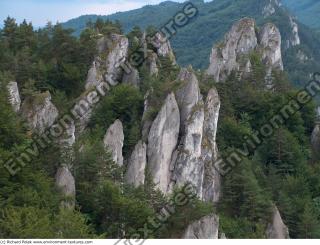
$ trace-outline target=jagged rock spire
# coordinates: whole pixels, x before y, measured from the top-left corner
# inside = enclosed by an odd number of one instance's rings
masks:
[[[12,81],[8,83],[7,88],[9,96],[9,101],[12,106],[14,111],[17,112],[19,112],[21,104],[20,94],[19,91],[17,82]]]
[[[123,156],[122,151],[124,142],[124,138],[123,127],[122,123],[120,120],[116,120],[108,129],[104,137],[103,143],[106,148],[112,155],[113,161],[119,165],[120,166],[124,165],[123,164]]]
[[[175,97],[176,96],[172,93],[167,96],[167,97],[165,102],[153,123],[149,132],[147,153],[148,157],[148,167],[155,183],[159,188],[162,192],[167,193],[171,175],[170,171],[170,167],[172,154],[176,147],[177,146],[180,126],[180,115],[178,106]]]
[[[289,231],[287,227],[284,223],[282,219],[279,211],[277,207],[275,205],[273,208],[272,220],[270,224],[268,226],[266,233],[267,238],[270,239],[288,239],[289,237]]]
[[[59,114],[58,110],[52,102],[51,99],[51,95],[49,91],[30,97],[26,98],[23,102],[21,108],[22,117],[26,120],[30,129],[40,134],[41,134],[48,128],[53,125]]]
[[[257,33],[255,21],[249,18],[243,18],[234,24],[231,29],[226,35],[224,41],[213,48],[211,54],[209,67],[206,72],[208,76],[212,76],[217,81],[225,81],[232,71],[240,72],[240,75],[251,71],[250,54],[257,51],[262,57],[262,61],[269,70],[268,74],[273,69],[283,70],[283,67],[281,51],[281,36],[277,27],[271,23],[265,24],[259,34]]]

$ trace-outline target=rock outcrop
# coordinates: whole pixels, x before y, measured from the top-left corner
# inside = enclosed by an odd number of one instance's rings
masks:
[[[289,239],[289,231],[287,227],[284,223],[282,219],[279,211],[277,207],[275,206],[274,205],[272,219],[271,223],[268,226],[266,233],[267,238],[270,239]]]
[[[219,227],[219,217],[215,215],[210,215],[204,217],[198,221],[195,222],[189,225],[184,234],[182,238],[185,239],[218,239]]]
[[[175,65],[175,56],[171,47],[171,45],[169,41],[162,33],[158,32],[154,35],[154,36],[151,41],[152,45],[157,49],[157,53],[158,55],[164,57],[168,57]]]
[[[219,166],[216,161],[218,160],[218,149],[216,141],[216,137],[218,125],[219,113],[221,104],[219,96],[217,90],[213,87],[208,93],[205,104],[205,114],[203,132],[203,137],[201,153],[201,160],[203,161],[205,170],[204,169],[203,186],[202,191],[203,189],[202,197],[204,201],[210,202],[210,201],[215,203],[219,201],[221,189],[221,178],[219,172]]]
[[[129,64],[127,71],[124,72],[122,80],[122,83],[126,84],[130,84],[138,88],[140,83],[140,79],[138,70],[130,65]]]
[[[155,53],[151,51],[148,51],[147,57],[145,63],[145,64],[147,68],[148,73],[152,76],[157,76],[159,71],[158,64],[157,66],[158,55]]]
[[[107,42],[108,54],[106,61],[106,67],[107,77],[106,79],[110,85],[114,86],[115,85],[121,80],[123,72],[121,65],[123,65],[126,60],[128,54],[128,50],[129,44],[127,37],[121,35],[113,34],[112,34]]]
[[[283,66],[281,50],[281,35],[278,29],[275,25],[271,23],[266,23],[262,28],[262,29],[259,34],[259,45],[260,43],[259,49],[262,55],[262,59],[264,64],[270,69],[272,69],[283,70]]]
[[[41,134],[48,128],[53,125],[59,114],[57,109],[51,101],[51,94],[48,92],[44,92],[46,93],[39,94],[32,97],[26,98],[23,102],[21,109],[22,115],[27,122],[30,129],[40,134]]]
[[[86,90],[97,86],[100,82],[104,81],[108,82],[112,87],[122,81],[123,71],[122,65],[123,67],[127,58],[129,43],[127,38],[125,36],[116,34],[112,34],[107,37],[102,37],[97,41],[97,45],[98,55],[94,60],[88,74],[85,86]]]
[[[123,157],[122,152],[124,141],[123,125],[122,124],[120,120],[116,120],[108,129],[105,136],[103,141],[106,148],[112,155],[113,161],[119,165],[120,166],[124,165],[123,164]]]
[[[317,123],[312,133],[311,138],[312,156],[313,160],[315,161],[320,159],[320,123]]]
[[[17,82],[14,82],[12,81],[8,83],[7,88],[9,96],[9,101],[12,106],[12,107],[15,112],[19,112],[21,104],[20,94],[19,91]]]
[[[296,46],[301,44],[299,33],[299,29],[298,25],[294,19],[290,16],[289,17],[289,21],[291,29],[291,35],[289,40],[287,40],[287,48]]]
[[[145,171],[147,160],[147,148],[146,144],[141,141],[139,141],[135,147],[128,162],[127,173],[126,171],[125,179],[126,183],[131,184],[137,187],[144,184],[145,176]]]
[[[224,41],[212,50],[210,61],[210,65],[207,71],[207,75],[212,75],[216,81],[223,81],[229,76],[232,71],[240,69],[240,64],[239,62],[240,56],[248,55],[257,45],[257,37],[255,31],[255,21],[252,19],[244,18],[233,25],[230,32],[226,34]]]
[[[283,70],[283,66],[281,52],[281,36],[278,28],[274,25],[269,23],[264,26],[261,31],[257,35],[255,21],[249,18],[244,18],[235,23],[225,37],[224,41],[212,49],[209,68],[206,70],[207,75],[212,76],[217,81],[225,81],[232,71],[238,72],[240,76],[251,71],[250,55],[255,51],[260,53],[263,62],[270,71],[273,69]]]
[[[180,112],[181,128],[183,132],[184,126],[184,125],[189,117],[194,106],[199,102],[201,98],[198,79],[197,78],[191,68],[187,69],[183,68],[181,70],[177,80],[179,81],[177,82],[182,82],[182,86],[177,90],[176,95],[176,99],[179,106]]]
[[[142,118],[142,133],[141,131],[142,136],[142,140],[147,143],[149,132],[153,122],[152,121],[149,117],[148,112],[149,114],[149,106],[150,108],[149,101],[149,97],[152,93],[152,91],[149,91],[145,94],[144,99],[144,110]]]
[[[204,108],[203,103],[199,103],[199,105],[197,105],[192,109],[194,110],[188,119],[185,128],[185,132],[182,137],[180,144],[177,150],[176,157],[177,155],[176,161],[173,157],[173,161],[175,161],[173,174],[172,177],[175,186],[180,187],[184,186],[185,184],[190,183],[195,187],[195,190],[199,198],[202,198],[202,193],[204,170],[204,163],[200,160],[201,154],[201,146],[203,135],[204,112]]]
[[[91,67],[88,72],[87,78],[85,86],[85,89],[88,90],[97,86],[103,81],[103,77],[99,70],[99,68],[100,64],[98,62],[94,61]]]
[[[75,204],[75,182],[74,178],[72,174],[68,168],[64,166],[63,166],[58,169],[58,170],[55,177],[55,182],[56,186],[64,197],[65,197],[65,199],[62,203],[63,206],[67,208],[73,208]]]
[[[148,146],[147,150],[148,162],[148,167],[153,178],[154,182],[159,188],[162,192],[167,193],[170,180],[170,166],[172,154],[175,149],[177,145],[179,133],[180,123],[180,115],[178,106],[175,97],[173,93],[170,93],[167,97],[165,102],[153,123],[150,130],[148,138]]]
[[[277,7],[280,7],[281,5],[280,0],[268,0],[265,6],[263,7],[262,14],[265,18],[271,16],[276,13]]]
[[[182,86],[177,90],[177,99],[179,106],[181,118],[184,118],[181,121],[180,133],[181,137],[178,147],[174,153],[172,159],[172,169],[170,191],[175,187],[180,187],[188,183],[193,185],[199,198],[208,202],[218,202],[220,194],[220,176],[215,162],[218,158],[218,152],[216,142],[217,127],[220,107],[220,101],[219,96],[215,88],[209,90],[205,103],[203,102],[199,87],[198,82],[193,72],[183,69],[180,73],[178,79],[183,82]]]

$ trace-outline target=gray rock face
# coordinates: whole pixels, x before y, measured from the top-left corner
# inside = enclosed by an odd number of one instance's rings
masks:
[[[221,187],[221,178],[219,172],[219,167],[216,163],[218,156],[218,148],[216,142],[216,136],[218,124],[219,114],[221,104],[220,99],[218,93],[214,87],[209,92],[206,99],[205,106],[205,115],[203,131],[202,152],[201,158],[204,163],[204,171],[203,190],[202,197],[204,201],[210,202],[218,202],[220,197]]]
[[[281,6],[281,4],[280,0],[269,0],[265,6],[264,7],[262,11],[262,13],[265,18],[271,16],[276,12],[276,8]]]
[[[220,239],[227,239],[226,235],[224,234],[226,233],[222,233],[220,236]]]
[[[250,62],[250,55],[253,51],[257,51],[261,54],[263,63],[267,66],[269,76],[271,73],[272,69],[283,70],[283,65],[281,51],[281,36],[278,28],[274,25],[269,23],[263,26],[263,27],[258,36],[255,29],[255,24],[254,19],[244,18],[234,24],[229,33],[225,37],[224,41],[220,44],[213,48],[210,59],[210,65],[206,72],[210,76],[214,77],[215,81],[223,81],[234,71],[238,72],[240,78],[244,76],[251,71],[252,66]],[[273,4],[279,4],[278,2]]]
[[[299,30],[298,25],[295,21],[290,15],[289,18],[290,25],[292,29],[291,33],[291,37],[289,41],[288,39],[288,45],[286,46],[291,47],[289,46],[293,47],[301,44],[299,33]]]
[[[114,162],[121,166],[123,165],[123,158],[122,151],[124,140],[123,126],[120,120],[116,120],[108,129],[104,138],[104,144],[105,148],[111,152],[112,156]]]
[[[108,47],[109,53],[106,60],[106,70],[109,78],[112,77],[112,79],[107,79],[108,83],[113,86],[117,84],[117,81],[121,81],[122,73],[123,72],[121,66],[125,61],[127,57],[129,44],[128,40],[125,36],[114,34],[112,34],[110,39],[111,43],[108,43]]]
[[[269,4],[268,4],[265,6],[264,7],[262,13],[265,18],[270,16],[274,14],[276,11],[273,5],[272,4],[270,0]]]
[[[200,100],[201,99],[198,79],[197,78],[193,72],[188,70],[188,69],[183,68],[180,72],[180,73],[177,80],[182,81],[183,85],[182,86],[176,93],[176,99],[179,106],[182,131],[183,131],[184,125],[190,115],[191,112],[193,108]]]
[[[151,95],[152,91],[148,91],[144,97],[144,110],[142,118],[142,140],[145,142],[147,142],[150,129],[152,125],[152,120],[148,118],[148,111],[150,106],[149,105],[149,96]]]
[[[218,158],[218,151],[216,143],[216,136],[220,105],[220,100],[217,92],[215,88],[212,88],[208,94],[205,104],[202,102],[201,95],[197,98],[201,100],[195,105],[191,109],[186,115],[188,116],[183,123],[185,123],[185,127],[183,131],[180,128],[180,132],[182,135],[179,145],[172,158],[171,168],[172,168],[170,191],[176,186],[180,187],[190,182],[194,187],[199,198],[208,202],[216,202],[219,200],[221,185],[220,176],[215,162]],[[181,91],[185,91],[185,95],[190,95],[188,89],[182,90]],[[198,91],[196,94],[200,92],[197,84],[197,88],[193,88],[194,91]],[[185,105],[179,108],[182,112]],[[181,98],[184,98],[183,93],[181,92]]]
[[[302,50],[298,50],[297,54],[296,52],[296,56],[301,62],[305,62],[311,59],[311,58],[306,55]]]
[[[157,63],[158,58],[157,54],[151,51],[148,51],[148,53],[145,63],[148,71],[151,76],[153,76],[153,75],[157,76],[159,71]]]
[[[202,198],[202,193],[204,170],[204,163],[200,160],[201,154],[201,146],[203,134],[204,112],[204,107],[202,102],[193,109],[194,111],[190,116],[187,121],[185,129],[185,133],[182,138],[179,146],[177,152],[177,157],[174,168],[172,176],[173,181],[175,186],[180,187],[184,186],[185,184],[190,183],[194,186],[199,198]]]
[[[73,176],[69,169],[63,166],[58,169],[58,170],[55,177],[55,182],[56,186],[67,199],[68,200],[63,201],[62,205],[67,208],[73,208],[75,203],[75,192],[76,194],[75,186],[75,181]]]
[[[198,221],[195,222],[188,226],[182,238],[185,239],[218,239],[219,225],[219,217],[216,215],[210,215],[204,217]]]
[[[172,49],[169,40],[165,37],[159,32],[157,33],[156,33],[152,39],[152,45],[157,49],[157,53],[159,56],[166,57],[170,58],[170,59],[173,63],[177,62],[175,61],[175,57]]]
[[[75,134],[75,125],[74,121],[67,125],[66,126],[65,131],[61,138],[60,139],[60,145],[62,145],[66,147],[72,147],[74,144],[76,139]]]
[[[319,160],[320,158],[320,124],[317,124],[314,129],[311,136],[311,141],[312,151],[313,159],[315,160]]]
[[[97,41],[97,45],[98,55],[94,60],[93,64],[88,72],[87,80],[85,86],[87,90],[91,88],[96,87],[100,82],[104,81],[108,82],[112,87],[122,81],[123,71],[122,66],[124,66],[128,53],[129,44],[128,40],[125,36],[116,34],[112,34],[107,37],[102,37]]]
[[[272,219],[272,223],[269,224],[266,233],[266,235],[268,239],[289,239],[289,231],[286,225],[284,224],[278,209],[275,205],[274,207],[273,215]]]
[[[99,63],[98,63],[94,61],[91,67],[88,72],[87,78],[85,86],[85,89],[88,90],[97,86],[103,81],[103,78],[101,74],[100,75],[99,67]]]
[[[148,159],[148,165],[150,172],[153,177],[154,182],[159,188],[162,192],[167,193],[170,180],[170,166],[172,154],[176,147],[178,140],[180,124],[180,115],[178,106],[175,97],[173,93],[170,93],[167,97],[165,102],[153,123],[149,132],[147,153]]]
[[[257,46],[257,39],[255,31],[255,22],[253,19],[245,18],[237,22],[233,25],[230,32],[226,34],[224,41],[212,50],[209,67],[207,71],[207,75],[213,76],[216,81],[223,81],[229,76],[232,71],[240,69],[240,65],[239,60],[242,56],[247,55],[251,51]]]
[[[146,157],[147,152],[147,148],[146,144],[141,141],[139,141],[135,147],[128,162],[128,166],[125,178],[126,183],[131,184],[137,187],[144,184],[145,176],[145,171],[147,160],[147,155]]]
[[[20,94],[19,91],[17,82],[13,82],[13,81],[8,83],[7,88],[9,96],[9,101],[12,106],[14,111],[17,112],[19,112],[21,104]]]
[[[274,69],[283,70],[283,65],[281,51],[281,35],[278,29],[274,24],[268,23],[263,26],[263,27],[259,35],[259,37],[260,45],[259,50],[261,50],[263,63],[267,65],[267,67]]]
[[[128,71],[130,73],[124,72],[122,80],[122,83],[126,84],[130,84],[136,87],[139,87],[140,81],[139,74],[138,70],[130,65]]]
[[[29,98],[25,99],[21,107],[22,115],[27,122],[31,130],[35,131],[40,134],[44,132],[47,128],[53,125],[59,114],[57,109],[51,101],[51,96],[49,92],[41,94],[33,98]]]

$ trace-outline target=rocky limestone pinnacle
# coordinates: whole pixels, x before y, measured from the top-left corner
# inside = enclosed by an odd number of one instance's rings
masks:
[[[254,19],[244,18],[234,24],[229,32],[225,36],[224,41],[214,47],[211,54],[210,60],[210,64],[206,72],[207,75],[213,77],[218,82],[225,81],[232,71],[236,71],[240,78],[251,71],[252,66],[250,60],[250,56],[253,52],[257,52],[261,57],[262,61],[268,69],[267,74],[270,75],[273,69],[283,71],[283,66],[281,50],[281,36],[279,30],[274,24],[268,23],[264,25],[258,34]]]
[[[108,129],[105,135],[103,140],[105,148],[111,153],[113,161],[119,165],[120,166],[124,165],[123,164],[123,158],[122,151],[124,142],[124,138],[123,127],[122,123],[120,120],[116,120]]]
[[[273,210],[272,220],[271,222],[268,226],[266,233],[267,238],[270,239],[288,239],[289,237],[289,231],[287,227],[284,223],[282,219],[279,211],[277,207],[275,206],[274,205]]]
[[[268,68],[273,69],[283,70],[283,66],[281,50],[281,35],[279,30],[275,25],[271,23],[266,23],[262,28],[262,29],[259,34],[259,45],[260,43],[259,49],[261,52],[262,56],[262,60],[263,62]]]
[[[182,82],[182,86],[177,90],[176,95],[176,99],[179,106],[180,112],[181,127],[181,131],[185,130],[184,129],[185,124],[190,115],[192,110],[196,104],[200,101],[201,97],[200,94],[199,84],[198,80],[193,71],[189,68],[190,69],[182,68],[178,76],[178,82]]]
[[[182,238],[185,239],[218,239],[219,227],[219,217],[216,215],[208,215],[197,221],[189,225],[187,229],[185,231]]]
[[[8,83],[7,88],[9,96],[9,101],[12,106],[12,107],[15,112],[19,112],[21,104],[20,94],[19,91],[17,82],[12,81]]]
[[[175,56],[173,50],[172,50],[170,42],[161,32],[157,32],[153,37],[151,41],[152,45],[157,49],[157,54],[160,56],[164,57],[168,57],[172,62],[174,64],[176,63]]]
[[[35,96],[27,98],[22,102],[21,110],[23,118],[27,121],[28,125],[31,130],[41,134],[48,128],[53,125],[59,114],[58,110],[51,101],[51,95],[49,91],[44,93],[35,95]]]
[[[152,124],[149,134],[148,139],[148,146],[147,150],[148,162],[148,167],[153,178],[154,182],[163,193],[167,193],[170,180],[170,166],[172,154],[175,149],[177,145],[179,133],[180,125],[180,115],[178,106],[175,97],[176,96],[172,93],[167,96],[164,104],[161,109],[156,118]]]
[[[147,162],[147,156],[146,154],[147,148],[146,144],[141,141],[139,141],[135,147],[128,162],[128,165],[125,177],[125,180],[127,184],[131,184],[137,187],[144,184],[145,176],[145,170]]]
[[[62,206],[66,208],[70,208],[70,209],[74,208],[75,202],[75,192],[76,194],[75,187],[75,181],[73,176],[69,169],[65,166],[61,166],[57,171],[55,178],[55,184],[61,193],[61,194],[67,199],[62,202]]]
[[[230,75],[233,70],[239,70],[240,66],[239,61],[240,56],[246,55],[250,53],[257,45],[257,37],[255,31],[255,20],[248,18],[244,18],[234,24],[229,32],[225,36],[224,41],[213,48],[210,59],[210,64],[207,73],[209,76],[213,76],[216,81],[223,81]]]
[[[208,93],[205,104],[205,113],[203,133],[202,151],[201,160],[203,161],[205,170],[204,170],[202,194],[202,198],[204,201],[216,203],[219,201],[221,190],[221,179],[219,171],[219,166],[217,162],[219,154],[218,153],[218,147],[216,142],[216,138],[220,108],[221,104],[219,96],[217,91],[215,88],[211,88]]]

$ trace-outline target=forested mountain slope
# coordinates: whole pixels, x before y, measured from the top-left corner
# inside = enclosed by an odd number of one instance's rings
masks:
[[[305,0],[301,1],[291,0],[282,0],[283,4],[288,8],[298,17],[301,22],[312,28],[319,29],[320,29],[320,24],[318,20],[320,16],[320,1],[318,0]]]
[[[309,78],[310,74],[320,70],[320,35],[305,25],[302,24],[282,7],[281,8],[278,0],[242,0],[238,1],[230,0],[217,0],[205,3],[201,0],[193,0],[192,2],[197,6],[199,14],[196,18],[187,25],[179,29],[176,35],[172,37],[171,41],[177,57],[179,64],[184,65],[192,64],[195,68],[199,68],[203,69],[208,66],[210,52],[213,43],[217,43],[231,26],[233,22],[243,17],[252,17],[261,25],[270,21],[274,22],[279,28],[282,35],[282,50],[285,61],[285,69],[294,83],[300,85],[304,84]],[[67,28],[73,28],[78,33],[82,30],[90,19],[93,21],[99,17],[103,19],[119,20],[126,32],[135,26],[139,26],[145,28],[152,25],[159,28],[168,22],[183,5],[183,3],[176,3],[168,1],[155,6],[146,6],[140,9],[130,11],[107,16],[82,16],[76,19],[71,20],[62,25]],[[312,18],[317,22],[318,18]]]

